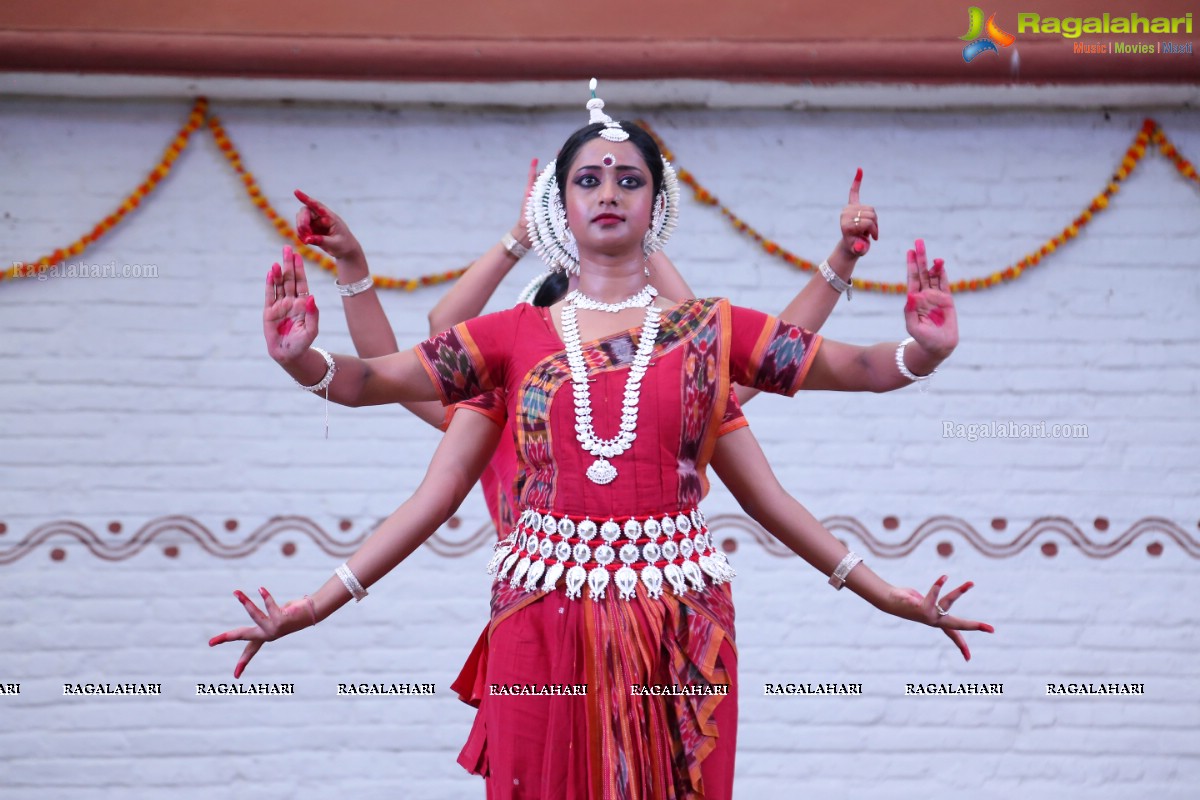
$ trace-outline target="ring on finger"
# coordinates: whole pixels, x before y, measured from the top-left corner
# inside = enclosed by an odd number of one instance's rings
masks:
[[[943,610],[939,603],[935,603],[935,608],[939,616],[945,616],[949,615],[949,610]]]

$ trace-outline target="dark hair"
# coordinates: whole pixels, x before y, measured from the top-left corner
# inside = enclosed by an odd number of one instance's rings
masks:
[[[620,121],[621,129],[629,134],[629,140],[638,148],[651,174],[654,198],[663,187],[664,175],[663,159],[657,142],[644,129],[632,122]],[[598,137],[600,131],[604,129],[604,123],[592,123],[574,132],[561,147],[556,159],[556,176],[561,200],[565,203],[565,188],[569,178],[568,171],[578,152],[586,142]]]
[[[566,294],[569,280],[565,272],[560,271],[551,273],[541,285],[530,303],[536,307],[547,307],[551,306]]]

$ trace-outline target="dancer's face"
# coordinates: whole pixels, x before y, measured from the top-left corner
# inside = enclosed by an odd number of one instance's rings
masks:
[[[640,254],[643,238],[649,227],[653,205],[652,177],[638,148],[630,142],[611,143],[597,136],[581,147],[569,169],[565,197],[568,224],[579,246],[581,255],[591,252],[607,255],[621,255],[633,251]]]

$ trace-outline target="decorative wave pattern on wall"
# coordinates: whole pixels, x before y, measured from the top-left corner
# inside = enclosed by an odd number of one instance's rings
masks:
[[[239,534],[240,522],[229,518],[219,525],[223,534],[188,516],[175,515],[156,518],[125,537],[123,524],[111,521],[103,533],[74,520],[56,520],[39,525],[10,547],[3,546],[9,529],[0,522],[0,566],[12,564],[44,547],[52,561],[65,561],[70,543],[80,544],[95,557],[108,561],[122,561],[157,547],[166,558],[178,558],[186,547],[193,545],[209,555],[226,559],[243,558],[275,545],[284,557],[293,556],[304,539],[331,557],[344,558],[352,554],[376,525],[377,521],[352,538],[338,537],[310,518],[296,515],[272,517],[247,534]],[[991,520],[992,534],[984,535],[964,519],[945,515],[926,518],[902,541],[875,534],[865,523],[851,516],[833,516],[821,521],[832,533],[879,558],[902,558],[932,541],[939,556],[950,557],[960,545],[994,559],[1012,558],[1035,545],[1045,557],[1055,557],[1063,546],[1071,546],[1088,557],[1100,559],[1114,557],[1136,544],[1144,544],[1144,553],[1155,558],[1163,554],[1169,542],[1193,558],[1200,558],[1200,540],[1175,522],[1161,517],[1144,517],[1116,536],[1108,536],[1109,521],[1101,517],[1091,523],[1100,536],[1090,535],[1068,518],[1051,516],[1036,519],[1014,536],[1004,535],[1009,523],[1001,518]],[[793,557],[791,552],[750,518],[737,514],[720,514],[709,517],[709,527],[725,552],[734,553],[742,543],[757,545],[774,557]],[[432,536],[424,546],[443,558],[460,558],[486,547],[496,536],[490,524],[463,535],[455,533],[462,525],[456,517]],[[885,531],[896,531],[901,525],[896,517],[885,517],[881,524]],[[350,520],[341,520],[336,526],[344,535],[355,526]]]

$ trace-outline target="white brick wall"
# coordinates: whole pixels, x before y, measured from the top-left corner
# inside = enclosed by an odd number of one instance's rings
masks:
[[[883,617],[797,562],[768,555],[747,533],[728,530],[736,540],[742,685],[738,796],[923,797],[950,788],[978,797],[1190,797],[1200,777],[1198,561],[1162,533],[1138,538],[1116,556],[1094,559],[1051,532],[1011,557],[987,557],[955,532],[938,532],[903,559],[869,559],[891,581],[924,588],[942,572],[978,583],[958,608],[996,624],[996,637],[970,636],[975,658],[965,665],[942,635]],[[229,591],[266,585],[283,598],[313,590],[339,562],[293,532],[240,559],[214,558],[183,534],[167,534],[133,558],[106,562],[63,533],[0,569],[0,684],[20,681],[20,696],[0,696],[0,797],[308,798],[339,791],[361,797],[481,798],[483,786],[453,763],[472,716],[448,689],[487,616],[481,553],[454,560],[423,550],[360,604],[318,628],[263,650],[246,679],[297,684],[295,698],[199,699],[194,683],[229,680],[235,649],[208,650],[206,638],[242,620]],[[344,540],[359,535],[416,487],[437,434],[394,409],[331,409],[332,439],[322,440],[322,411],[265,357],[259,332],[261,280],[281,244],[248,202],[209,138],[201,132],[154,198],[79,261],[157,264],[158,278],[0,283],[0,470],[0,556],[47,522],[74,521],[114,544],[164,515],[190,516],[230,547],[276,515],[299,514]],[[1160,517],[1198,540],[1199,192],[1152,154],[1084,235],[1013,285],[958,297],[963,343],[927,393],[758,399],[746,410],[780,477],[818,517],[853,516],[877,539],[898,544],[933,516],[959,517],[992,545],[1006,544],[1040,518],[1061,517],[1098,543],[1112,542],[1143,518]],[[991,273],[1058,232],[1104,185],[1142,120],[1130,111],[798,112],[644,109],[680,161],[735,211],[800,254],[820,260],[835,242],[835,219],[856,166],[865,168],[863,199],[878,207],[883,235],[858,275],[899,281],[910,240],[921,234],[955,277]],[[464,265],[511,224],[529,157],[549,158],[581,113],[214,104],[275,206],[291,214],[294,186],[324,200],[351,221],[379,273],[413,275]],[[187,102],[0,99],[0,238],[4,263],[35,258],[85,232],[143,177],[186,114]],[[736,236],[713,210],[688,202],[671,254],[698,290],[773,311],[806,279]],[[825,333],[857,342],[902,338],[901,298],[861,294],[838,308]],[[1086,423],[1087,440],[962,440],[942,438],[942,421]],[[790,680],[863,682],[863,698],[764,698],[760,684]],[[350,699],[333,696],[338,681],[436,682],[435,698]],[[384,296],[402,343],[420,338],[437,290]],[[1044,684],[1077,680],[1146,683],[1144,698],[1046,698]],[[160,681],[162,698],[63,698],[62,682]],[[905,682],[1004,682],[1003,698],[904,697]],[[1200,113],[1150,109],[1185,155],[1200,159]],[[330,278],[314,280],[328,349],[351,349]],[[487,522],[478,496],[461,509],[460,539]],[[522,263],[492,306],[505,307],[535,269]],[[737,509],[719,486],[707,504],[710,515]]]

